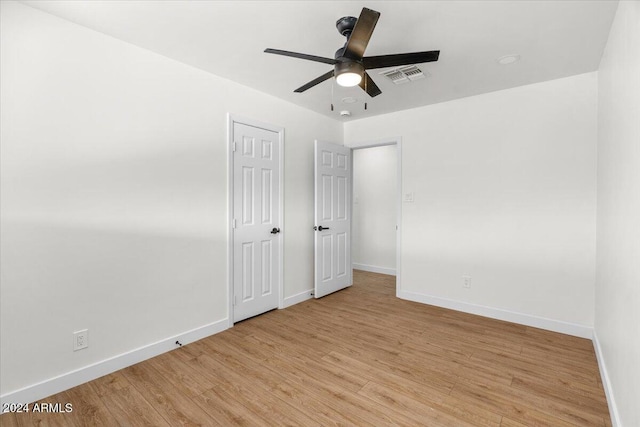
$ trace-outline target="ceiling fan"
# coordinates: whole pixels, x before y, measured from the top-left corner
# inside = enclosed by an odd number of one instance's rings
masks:
[[[439,51],[428,51],[365,57],[364,53],[381,13],[367,8],[363,8],[359,18],[349,16],[341,18],[335,23],[340,34],[347,38],[345,45],[336,51],[334,59],[289,51],[267,48],[264,52],[329,64],[335,68],[298,88],[294,92],[301,93],[322,82],[335,76],[337,84],[347,87],[359,85],[369,96],[374,97],[382,93],[366,71],[370,69],[383,68],[437,61],[439,56]]]

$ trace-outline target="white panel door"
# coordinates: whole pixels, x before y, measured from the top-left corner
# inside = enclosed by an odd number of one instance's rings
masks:
[[[279,133],[235,122],[233,128],[233,224],[233,321],[237,322],[278,307],[279,299],[279,258],[281,241],[280,226],[280,174],[279,155],[280,146]]]
[[[346,147],[316,140],[315,149],[315,286],[314,296],[318,298],[352,285],[351,244],[351,193],[352,171],[352,150]]]

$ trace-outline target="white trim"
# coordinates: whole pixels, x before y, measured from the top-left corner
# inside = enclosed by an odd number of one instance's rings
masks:
[[[349,155],[350,160],[349,169],[350,170],[348,183],[349,185],[349,205],[348,203],[349,215],[350,228],[349,237],[349,258],[351,265],[349,272],[350,275],[349,280],[350,285],[353,285],[353,242],[353,217],[354,209],[353,205],[354,199],[353,193],[354,189],[354,150],[350,148]]]
[[[279,127],[279,160],[279,222],[281,231],[278,236],[280,240],[279,251],[279,259],[280,261],[278,266],[279,274],[279,299],[278,308],[284,308],[284,246],[286,231],[285,223],[284,194],[284,176],[285,170],[284,166],[285,136],[285,131],[284,127]]]
[[[596,333],[594,329],[593,334],[593,343],[599,368],[603,386],[606,396],[611,419],[612,425],[614,427],[621,427],[620,415],[616,404],[613,391],[601,346]]]
[[[284,127],[274,125],[262,122],[235,114],[227,113],[227,179],[228,183],[227,196],[227,269],[228,299],[228,317],[229,327],[233,327],[234,322],[233,317],[233,228],[232,220],[233,202],[233,187],[234,183],[233,174],[233,149],[234,137],[233,133],[234,123],[239,123],[271,131],[277,133],[280,147],[279,148],[279,221],[281,232],[277,235],[280,241],[279,250],[279,279],[278,288],[279,292],[278,305],[279,309],[285,308],[284,301],[284,236],[285,232],[284,221],[284,149],[285,131]]]
[[[395,136],[393,137],[389,137],[372,140],[345,143],[344,146],[354,149],[361,149],[377,147],[390,145],[394,145],[401,141],[402,138],[399,136]]]
[[[313,288],[306,290],[297,294],[284,298],[284,304],[282,308],[286,308],[305,301],[313,298],[314,289]]]
[[[357,263],[353,263],[353,269],[361,270],[371,272],[396,276],[396,269],[369,265]]]
[[[395,138],[396,142],[397,170],[397,222],[396,245],[396,295],[398,295],[402,288],[401,272],[402,256],[402,196],[403,192],[402,183],[402,138],[399,136]]]
[[[593,327],[556,320],[512,311],[491,307],[479,305],[451,299],[406,291],[399,291],[398,297],[404,299],[463,312],[524,325],[552,331],[583,338],[591,339],[593,335]]]
[[[0,396],[0,404],[11,403],[30,403],[47,397],[135,364],[172,350],[176,349],[176,339],[184,345],[224,331],[229,327],[227,318],[211,323],[127,352],[49,379]]]
[[[227,115],[227,181],[228,185],[227,194],[227,257],[227,270],[226,274],[228,297],[228,328],[233,327],[233,298],[234,294],[233,287],[233,217],[232,219],[234,182],[233,175],[233,146],[234,142],[233,131],[234,123],[236,120],[229,112]]]

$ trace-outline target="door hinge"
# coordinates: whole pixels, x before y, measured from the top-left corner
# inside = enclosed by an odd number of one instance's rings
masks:
[[[237,228],[237,222],[235,218],[233,219],[232,220],[232,228],[235,229]]]
[[[232,152],[235,152],[237,148],[237,146],[236,142],[233,142],[232,145]]]
[[[235,294],[233,300],[233,305],[236,306],[237,306],[237,297]]]

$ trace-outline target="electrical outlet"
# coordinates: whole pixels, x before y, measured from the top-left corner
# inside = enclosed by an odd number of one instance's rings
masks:
[[[470,288],[471,286],[471,278],[472,277],[464,275],[466,276],[462,276],[463,282],[463,288]]]
[[[76,351],[83,349],[88,347],[88,329],[84,329],[86,330],[82,330],[74,332],[73,335],[74,340],[73,343],[73,350]]]

